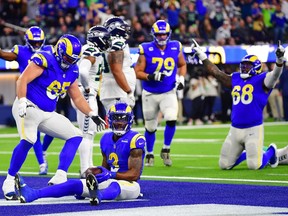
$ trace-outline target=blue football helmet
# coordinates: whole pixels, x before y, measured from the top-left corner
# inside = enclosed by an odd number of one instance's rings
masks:
[[[171,30],[170,26],[166,21],[162,20],[157,20],[152,26],[151,33],[153,37],[155,42],[159,45],[162,46],[166,45],[168,41],[170,38],[171,34]],[[162,35],[165,34],[168,36],[165,39],[158,36],[161,35]]]
[[[90,28],[87,33],[87,44],[97,47],[99,50],[103,52],[107,50],[111,45],[111,40],[109,31],[103,26],[94,26]]]
[[[55,47],[55,55],[58,62],[63,70],[65,70],[69,68],[72,65],[76,64],[79,59],[80,59],[81,51],[82,46],[79,40],[74,36],[69,34],[65,34],[59,39]]]
[[[241,77],[243,78],[247,78],[261,73],[262,71],[262,64],[261,62],[256,55],[247,55],[243,57],[240,63],[240,69]]]
[[[108,112],[108,119],[109,127],[111,128],[115,135],[120,136],[124,135],[126,133],[131,129],[133,122],[134,116],[132,108],[127,104],[122,102],[118,102],[120,103],[117,103],[110,108]]]
[[[127,22],[122,19],[119,17],[111,17],[105,21],[104,26],[110,33],[112,37],[121,37],[125,39],[128,39],[131,32],[131,29]]]
[[[36,26],[31,26],[25,33],[24,38],[26,43],[33,52],[35,52],[39,50],[43,47],[45,40],[45,35],[42,29]]]

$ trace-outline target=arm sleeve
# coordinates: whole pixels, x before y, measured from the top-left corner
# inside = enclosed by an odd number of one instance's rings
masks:
[[[90,61],[90,60],[83,58],[85,59],[82,59],[79,65],[80,81],[84,88],[85,89],[89,88],[89,71],[92,65]]]
[[[282,72],[283,68],[283,65],[282,67],[278,67],[276,64],[273,70],[274,71],[272,71],[268,73],[267,74],[264,80],[264,85],[269,89],[275,88],[274,87]]]

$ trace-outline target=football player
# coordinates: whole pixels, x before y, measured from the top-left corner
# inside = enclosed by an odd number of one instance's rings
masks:
[[[25,33],[24,37],[26,44],[24,45],[16,45],[8,52],[0,49],[0,58],[4,59],[8,61],[17,61],[19,65],[19,70],[21,74],[28,64],[31,57],[35,52],[40,51],[46,51],[52,53],[54,48],[50,45],[45,45],[45,35],[42,29],[36,26],[31,26]],[[48,171],[48,165],[46,161],[45,157],[43,157],[42,146],[40,138],[40,131],[37,135],[37,140],[33,146],[39,165],[39,175],[46,175]]]
[[[243,150],[246,150],[247,158],[247,167],[252,170],[261,169],[268,164],[273,168],[278,166],[277,148],[275,144],[270,144],[266,152],[262,153],[264,136],[263,115],[263,110],[267,103],[270,94],[281,74],[283,69],[285,48],[279,43],[276,52],[276,63],[274,69],[270,72],[263,72],[261,62],[256,55],[248,55],[244,56],[240,63],[240,72],[235,72],[230,76],[218,69],[219,68],[209,60],[204,52],[195,40],[193,40],[192,49],[202,62],[207,72],[213,76],[226,87],[231,88],[232,101],[231,126],[228,134],[222,146],[219,162],[220,169],[231,169],[236,165]]]
[[[102,53],[106,51],[111,45],[111,41],[110,34],[106,28],[102,26],[94,26],[88,30],[87,35],[87,44],[84,45],[82,49],[82,56],[79,62],[79,82],[81,91],[92,109],[98,114],[98,107],[96,98],[98,94],[99,88],[99,82],[101,73],[103,66],[103,60]],[[80,173],[81,177],[85,177],[84,173],[88,168],[93,166],[93,154],[93,144],[95,133],[97,130],[96,126],[92,120],[89,116],[84,115],[81,111],[77,110],[77,121],[79,126],[83,133],[83,139],[79,147],[80,163]]]
[[[135,103],[134,93],[136,85],[136,77],[135,72],[132,66],[132,61],[130,55],[130,49],[127,40],[129,38],[130,30],[130,26],[123,20],[119,17],[112,17],[105,21],[104,26],[110,33],[112,41],[111,47],[107,51],[104,56],[104,61],[101,84],[100,91],[100,100],[105,108],[106,113],[112,105],[117,101],[127,102],[126,103],[133,107]]]
[[[147,143],[147,152],[145,164],[147,166],[154,166],[154,155],[153,151],[155,142],[156,133],[158,122],[157,117],[160,110],[163,114],[166,121],[166,125],[164,133],[164,143],[160,155],[163,160],[164,165],[171,166],[172,162],[170,155],[170,148],[176,129],[176,123],[178,112],[178,105],[176,91],[184,88],[184,78],[187,71],[186,62],[182,50],[182,44],[178,41],[170,41],[171,33],[170,25],[165,20],[158,20],[153,24],[151,32],[154,38],[154,41],[147,43],[143,43],[139,45],[139,57],[135,66],[135,70],[137,78],[142,80],[143,89],[142,94],[143,112],[145,123],[145,136]],[[177,80],[176,78],[177,73],[179,78]]]
[[[102,172],[94,175],[93,172],[88,172],[86,179],[81,179],[69,180],[64,183],[40,189],[33,189],[26,185],[23,180],[19,175],[15,178],[20,201],[24,203],[27,202],[31,202],[40,198],[51,197],[61,197],[71,195],[81,196],[84,198],[89,196],[91,205],[98,205],[103,200],[116,200],[137,199],[140,195],[140,186],[138,182],[142,173],[145,153],[145,137],[137,132],[132,130],[131,129],[133,122],[134,115],[131,107],[125,103],[120,102],[112,106],[108,112],[108,118],[109,126],[112,131],[106,132],[100,140],[100,146],[103,158],[102,162],[102,166],[98,167]],[[95,167],[88,170],[95,170]]]
[[[67,181],[67,171],[73,160],[82,138],[82,134],[80,130],[73,125],[66,117],[54,111],[60,95],[68,93],[77,108],[84,113],[92,118],[97,125],[105,127],[102,123],[103,120],[91,109],[79,89],[77,79],[79,72],[78,67],[76,64],[80,57],[82,45],[78,39],[72,35],[66,34],[61,37],[56,44],[54,53],[42,51],[37,52],[31,57],[31,61],[17,80],[17,97],[13,103],[12,114],[15,119],[20,139],[19,144],[15,147],[13,151],[7,176],[2,187],[6,199],[12,199],[16,197],[14,186],[15,186],[14,178],[16,174],[20,169],[26,158],[30,149],[37,140],[37,131],[38,129],[48,135],[65,140],[65,144],[59,155],[59,164],[55,175],[49,180],[48,184],[58,184]]]

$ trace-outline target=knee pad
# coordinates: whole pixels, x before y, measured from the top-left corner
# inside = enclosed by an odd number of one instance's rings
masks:
[[[155,132],[157,129],[157,121],[155,120],[148,120],[150,121],[145,121],[145,127],[146,131],[151,132]]]
[[[176,126],[176,121],[166,121],[166,125],[167,125],[171,127]]]

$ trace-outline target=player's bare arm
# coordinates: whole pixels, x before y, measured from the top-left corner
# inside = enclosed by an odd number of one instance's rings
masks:
[[[0,50],[0,58],[1,58],[8,61],[12,61],[17,59],[17,55],[16,54],[12,52],[8,52],[4,51],[1,49]]]
[[[76,80],[71,84],[67,92],[77,108],[78,109],[83,113],[87,115],[92,111],[92,110],[82,94],[79,89],[78,85],[78,81]]]
[[[107,162],[107,158],[105,154],[105,153],[102,152],[102,166],[109,170],[110,170],[110,168]]]
[[[203,63],[206,68],[208,73],[213,76],[226,87],[232,88],[232,81],[231,76],[228,75],[223,72],[214,64],[213,64],[208,58],[204,60]]]
[[[128,93],[129,92],[131,92],[130,86],[129,86],[125,76],[122,70],[124,55],[124,54],[123,50],[117,50],[119,51],[110,52],[108,56],[108,61],[112,72],[115,79],[117,83],[123,90],[124,91]]]
[[[44,68],[37,65],[34,62],[30,62],[26,68],[23,72],[18,79],[16,83],[17,89],[17,94],[18,98],[26,97],[27,89],[27,85],[32,81],[42,74],[44,70]]]
[[[178,61],[178,73],[180,76],[184,76],[184,78],[187,72],[187,67],[185,59],[182,50],[179,54]]]
[[[144,80],[148,80],[148,75],[145,71],[146,65],[146,59],[144,55],[142,54],[140,54],[138,58],[136,65],[135,63],[134,71],[135,69],[137,79]]]
[[[134,149],[132,150],[131,150],[129,159],[128,160],[128,164],[129,170],[126,172],[122,172],[124,173],[117,172],[117,179],[122,180],[134,181],[138,180],[141,173],[142,162],[142,158],[143,150],[141,149]]]

